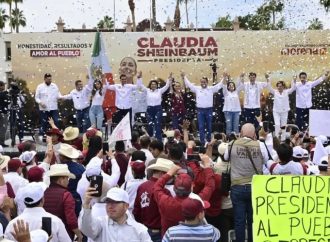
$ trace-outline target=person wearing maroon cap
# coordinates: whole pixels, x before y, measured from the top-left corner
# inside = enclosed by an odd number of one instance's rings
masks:
[[[185,221],[176,226],[170,227],[167,231],[163,238],[162,242],[184,242],[182,241],[197,242],[201,241],[210,242],[215,242],[219,240],[220,236],[219,230],[212,225],[208,224],[205,224],[205,220],[204,218],[205,214],[204,210],[210,205],[205,202],[196,199],[188,198],[182,202],[182,207],[181,211]]]
[[[134,205],[133,214],[136,221],[144,224],[148,228],[148,232],[153,242],[161,242],[161,218],[159,210],[153,192],[155,184],[159,178],[168,172],[174,163],[168,159],[158,158],[156,162],[150,165],[147,169],[150,174],[149,180],[141,184],[138,188],[136,197]],[[165,189],[164,192],[169,195],[171,192]]]
[[[27,176],[28,180],[30,183],[33,182],[43,182],[43,176],[45,172],[44,169],[38,166],[34,166],[30,168],[27,172]]]
[[[46,132],[46,135],[51,137],[51,143],[53,147],[54,153],[54,155],[51,164],[58,163],[60,163],[59,155],[58,150],[59,150],[62,143],[63,137],[62,131],[59,129],[57,127],[54,122],[54,120],[50,118],[49,121],[48,121],[51,127],[51,129]]]
[[[157,181],[154,187],[154,193],[155,199],[158,205],[161,216],[162,231],[162,235],[164,235],[168,228],[176,225],[181,221],[183,221],[183,214],[176,212],[181,210],[181,205],[182,201],[188,197],[192,191],[193,180],[188,174],[184,173],[178,175],[175,179],[174,186],[174,190],[177,197],[173,197],[166,192],[164,187],[168,181],[170,181],[177,173],[181,168],[180,166],[174,165],[170,170]],[[213,192],[214,188],[214,181],[208,185],[204,187],[200,194],[204,194],[209,192]]]
[[[22,168],[24,165],[19,158],[12,158],[8,163],[8,173],[4,175],[4,177],[5,181],[10,183],[13,189],[15,194],[16,194],[19,188],[22,187],[26,186],[28,183],[28,181],[21,176],[22,172]]]
[[[123,183],[121,187],[123,190],[127,191],[127,192],[129,196],[129,206],[128,210],[132,213],[137,193],[137,190],[140,185],[146,181],[145,176],[145,165],[143,161],[138,160],[136,161],[132,161],[130,165],[131,165],[132,173],[134,179],[129,180]]]

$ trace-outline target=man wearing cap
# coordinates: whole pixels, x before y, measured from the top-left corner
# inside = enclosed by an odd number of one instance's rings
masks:
[[[78,222],[77,217],[75,211],[75,201],[72,195],[68,189],[69,179],[75,179],[75,175],[70,172],[66,164],[55,164],[50,167],[48,174],[50,178],[50,186],[46,190],[44,196],[44,207],[46,211],[58,217],[63,221],[64,221],[65,227],[72,241],[75,234],[78,238],[78,241],[82,241],[82,235],[78,228]]]
[[[134,205],[133,214],[137,222],[143,223],[148,229],[148,232],[153,242],[161,242],[161,218],[157,203],[156,202],[153,193],[154,186],[157,180],[169,171],[174,164],[173,162],[167,159],[162,158],[158,158],[154,164],[149,165],[148,170],[152,174],[149,180],[143,183],[138,187],[135,201]],[[166,191],[167,195],[171,192]]]
[[[19,158],[12,158],[8,163],[8,173],[3,175],[5,176],[4,177],[5,181],[10,183],[13,189],[15,194],[16,194],[19,188],[22,187],[26,186],[28,183],[28,181],[21,176],[22,172],[22,167],[24,167],[24,165]]]
[[[75,177],[74,179],[70,179],[69,182],[67,189],[70,191],[72,195],[75,200],[75,206],[76,216],[78,217],[81,209],[81,205],[82,203],[81,198],[78,192],[77,191],[77,187],[78,183],[81,178],[83,173],[85,172],[85,168],[80,164],[74,161],[73,160],[77,159],[80,155],[79,151],[72,147],[71,145],[62,143],[59,150],[59,156],[61,164],[65,164],[67,165],[69,170]]]
[[[114,187],[109,190],[106,196],[102,201],[106,203],[106,216],[93,217],[91,211],[91,207],[90,203],[95,192],[95,188],[89,188],[84,197],[83,208],[79,218],[79,227],[84,234],[96,242],[102,242],[106,241],[111,242],[129,242],[133,241],[146,242],[152,242],[145,226],[135,221],[127,212],[129,205],[129,197],[127,192],[120,188]]]
[[[48,73],[47,72],[44,76],[44,83],[42,83],[38,85],[36,90],[35,99],[39,106],[40,114],[40,135],[42,135],[43,136],[48,128],[48,118],[52,118],[57,126],[59,117],[58,108],[58,99],[61,95],[59,90],[56,84],[52,83],[52,75]]]
[[[204,202],[196,199],[188,198],[182,202],[182,207],[181,211],[185,221],[176,226],[169,228],[163,238],[162,242],[170,242],[187,241],[192,242],[203,241],[216,242],[220,239],[220,234],[219,230],[212,225],[204,223],[205,211],[206,207]]]
[[[177,175],[174,182],[174,187],[175,197],[168,195],[167,191],[164,187],[178,172],[182,167],[175,165],[174,164],[170,170],[167,173],[157,180],[154,186],[153,194],[158,205],[161,216],[161,223],[162,227],[161,232],[163,236],[168,228],[176,225],[181,221],[183,221],[183,215],[177,212],[181,210],[181,205],[182,201],[186,199],[191,194],[192,190],[193,181],[191,176],[186,173],[182,173]],[[200,194],[207,193],[207,190],[212,191],[209,186],[205,186],[201,191]],[[213,185],[214,187],[214,180]]]
[[[83,141],[82,137],[79,136],[79,128],[70,126],[66,128],[65,129],[63,133],[63,142],[69,144],[73,146],[77,149],[81,151],[83,151]]]
[[[61,97],[61,99],[72,99],[76,113],[76,119],[78,128],[80,133],[85,133],[88,127],[90,127],[89,111],[90,101],[91,92],[93,87],[93,78],[89,78],[89,80],[88,84],[84,87],[82,81],[80,80],[75,81],[75,89],[73,90],[68,94]]]
[[[10,221],[5,231],[5,237],[13,240],[14,238],[11,232],[14,232],[14,224],[19,220],[23,220],[29,224],[29,231],[40,229],[42,225],[42,217],[50,217],[51,219],[52,237],[51,242],[70,242],[72,241],[68,235],[62,220],[52,214],[47,212],[43,209],[44,199],[44,187],[37,183],[29,183],[24,190],[24,202],[26,206],[22,214],[18,216],[14,219]]]

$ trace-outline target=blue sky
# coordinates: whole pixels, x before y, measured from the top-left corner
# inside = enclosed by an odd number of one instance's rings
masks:
[[[84,22],[89,29],[95,27],[97,22],[105,15],[113,16],[114,10],[114,1],[116,2],[116,27],[123,27],[123,24],[130,15],[130,11],[126,0],[34,0],[23,0],[24,4],[19,4],[19,8],[23,11],[27,21],[27,26],[21,29],[21,32],[47,32],[55,29],[55,24],[60,16],[64,19],[67,28],[80,28]],[[218,17],[229,14],[233,17],[253,13],[265,0],[197,0],[198,12],[198,27],[209,27],[217,21]],[[285,8],[283,15],[286,19],[287,28],[292,29],[305,29],[311,19],[318,17],[323,23],[326,28],[330,28],[330,15],[326,13],[323,7],[319,5],[319,0],[284,0]],[[168,17],[173,18],[176,0],[156,0],[157,4],[157,20],[163,25]],[[136,21],[138,22],[145,18],[150,18],[150,0],[135,0],[136,8]],[[196,0],[191,0],[188,5],[189,21],[195,25],[196,21]],[[186,27],[186,16],[184,4],[180,6],[182,22],[181,26]],[[6,8],[8,13],[8,8],[6,4],[1,4],[0,8]],[[5,31],[10,30],[7,26]]]

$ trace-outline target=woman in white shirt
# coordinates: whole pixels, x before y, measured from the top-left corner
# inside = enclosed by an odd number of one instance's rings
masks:
[[[97,79],[93,82],[93,86],[91,98],[92,102],[91,103],[91,107],[89,111],[89,115],[90,121],[92,126],[96,127],[99,130],[101,130],[104,117],[103,109],[102,106],[107,88],[108,85],[107,80],[105,86],[103,86],[102,81]]]
[[[162,94],[168,89],[170,85],[170,81],[172,78],[172,73],[171,73],[169,78],[166,82],[165,86],[161,88],[158,88],[159,84],[156,80],[151,80],[149,83],[148,88],[147,88],[142,85],[142,89],[146,90],[147,92],[147,114],[148,130],[149,136],[154,136],[160,141],[162,141],[161,131],[162,119],[162,108],[161,104],[162,100]]]
[[[228,88],[223,88],[224,101],[224,105],[223,110],[225,116],[226,122],[226,134],[228,135],[234,131],[237,135],[239,132],[239,120],[241,111],[241,107],[238,92],[235,83],[231,81],[228,82],[229,78],[229,76],[225,74],[224,75],[223,84],[228,86],[226,87]]]
[[[279,135],[280,127],[284,126],[287,124],[288,112],[290,110],[289,101],[289,94],[291,94],[296,88],[296,80],[294,79],[291,84],[291,88],[289,89],[285,89],[285,83],[282,81],[278,81],[276,84],[277,90],[273,89],[270,82],[268,81],[268,87],[270,91],[274,96],[273,112],[273,116],[275,124],[275,136],[278,137]],[[266,74],[267,81],[268,79],[269,81],[269,76],[267,75]]]

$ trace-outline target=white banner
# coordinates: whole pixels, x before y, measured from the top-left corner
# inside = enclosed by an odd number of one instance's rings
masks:
[[[110,137],[109,138],[109,144],[110,146],[117,141],[126,140],[131,140],[131,131],[130,124],[129,113],[126,114],[126,115],[120,122],[113,131]]]
[[[317,136],[321,135],[330,136],[330,111],[328,110],[310,110],[309,113],[309,132],[311,136]]]

